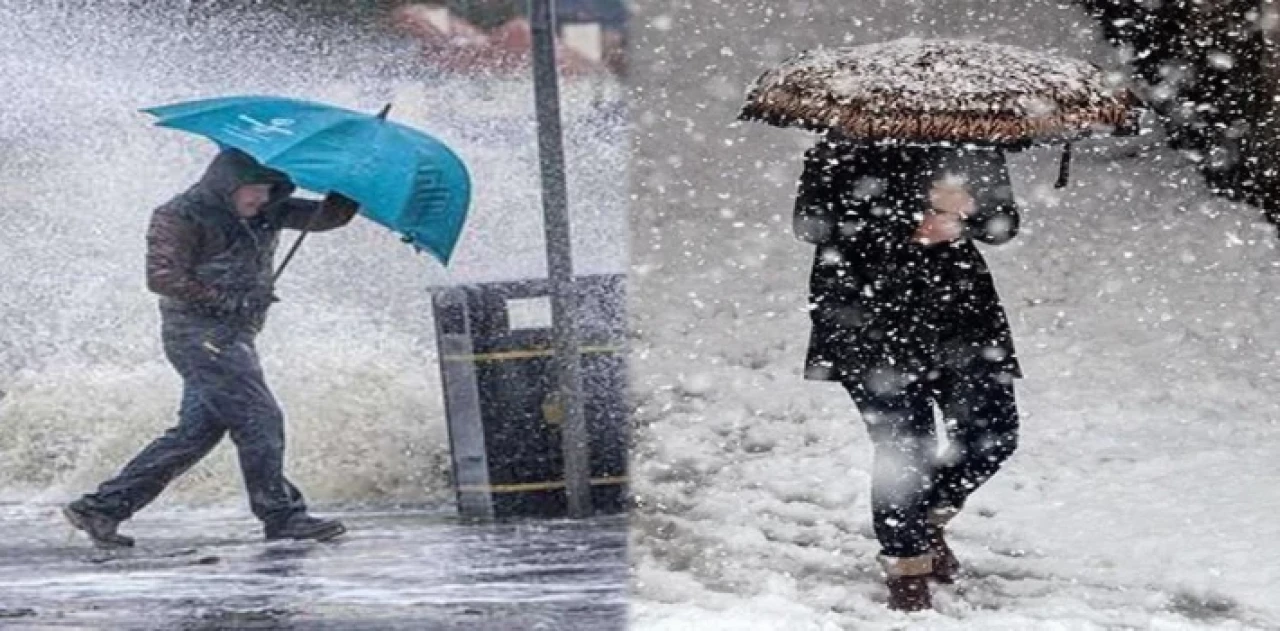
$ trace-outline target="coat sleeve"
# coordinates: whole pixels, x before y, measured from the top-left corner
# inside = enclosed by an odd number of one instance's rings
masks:
[[[307,229],[311,232],[322,232],[335,229],[346,225],[356,216],[359,205],[354,201],[337,193],[330,193],[322,202],[293,198],[282,201],[279,211],[280,215],[279,224],[282,228],[301,230]]]
[[[797,239],[817,245],[823,245],[832,242],[838,220],[834,202],[832,175],[834,164],[830,155],[820,145],[806,152],[803,171],[800,178],[793,219],[793,231]]]
[[[999,152],[970,160],[967,166],[969,186],[975,200],[975,212],[965,220],[964,236],[995,245],[1006,243],[1015,237],[1020,225],[1020,215],[1014,198],[1004,155]]]
[[[807,151],[794,211],[793,230],[798,239],[817,245],[826,245],[841,241],[857,241],[891,249],[907,244],[922,217],[913,215],[909,204],[893,203],[882,197],[888,184],[887,174],[871,172],[857,165],[853,156],[847,151],[822,143]]]
[[[154,212],[147,233],[146,270],[147,286],[149,290],[159,295],[194,304],[216,307],[224,297],[216,289],[199,281],[194,274],[195,260],[200,243],[200,231],[198,226],[169,207],[162,207]]]

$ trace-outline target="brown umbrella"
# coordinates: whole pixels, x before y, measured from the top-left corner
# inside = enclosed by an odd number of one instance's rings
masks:
[[[908,38],[873,45],[806,51],[765,72],[750,89],[739,119],[834,132],[858,142],[971,143],[1019,148],[1032,144],[1072,141],[1091,136],[1134,134],[1138,129],[1138,101],[1131,91],[1109,78],[1099,67],[1087,62],[1006,45],[963,40],[927,40]]]

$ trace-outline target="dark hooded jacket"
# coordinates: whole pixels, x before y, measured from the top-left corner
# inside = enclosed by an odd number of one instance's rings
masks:
[[[290,198],[296,188],[283,173],[265,167],[243,152],[229,148],[215,158],[198,183],[154,211],[147,235],[146,273],[148,289],[160,295],[161,311],[213,317],[254,330],[260,329],[266,316],[266,309],[232,318],[227,306],[252,290],[271,292],[273,265],[280,230],[287,228],[320,232],[343,226],[355,216],[355,204],[326,203]],[[242,219],[235,213],[231,194],[241,185],[271,183],[271,197],[261,214],[251,219]]]
[[[1021,377],[1006,316],[985,261],[971,240],[1000,244],[1014,237],[1019,222],[1003,155],[999,151],[913,147],[875,147],[825,140],[808,152],[795,210],[796,237],[818,246],[811,276],[811,339],[806,365],[807,379],[861,382],[890,389],[939,369],[950,368],[968,375],[979,371]],[[928,191],[935,179],[960,176],[977,204],[974,214],[965,221],[963,239],[925,247],[911,239],[929,207]]]

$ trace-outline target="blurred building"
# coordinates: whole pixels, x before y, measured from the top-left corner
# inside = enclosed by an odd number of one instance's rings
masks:
[[[421,44],[422,53],[429,63],[443,71],[464,74],[514,74],[527,71],[531,58],[531,31],[527,16],[527,0],[454,0],[454,2],[418,2],[401,5],[392,11],[393,24],[398,30],[410,34]],[[628,15],[623,0],[557,0],[557,58],[561,73],[570,77],[609,74],[620,77],[625,75],[626,28]]]

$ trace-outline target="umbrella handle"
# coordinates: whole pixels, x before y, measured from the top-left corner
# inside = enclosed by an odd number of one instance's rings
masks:
[[[279,278],[288,264],[292,259],[324,208],[324,204],[330,200],[331,196],[336,195],[342,196],[336,191],[330,191],[325,198],[311,215],[306,224],[286,255],[285,259],[274,273],[272,279],[273,286]],[[384,113],[389,110],[390,104],[383,111]],[[355,205],[354,200],[349,200]]]
[[[298,250],[306,236],[311,230],[312,226],[320,214],[321,208],[318,205],[316,211],[312,213],[298,238],[295,241],[286,255],[284,260],[273,274],[272,281],[273,287],[283,272]]]
[[[299,248],[310,229],[310,225],[308,225],[294,242],[287,254],[284,260],[273,274],[272,281],[273,287]]]

